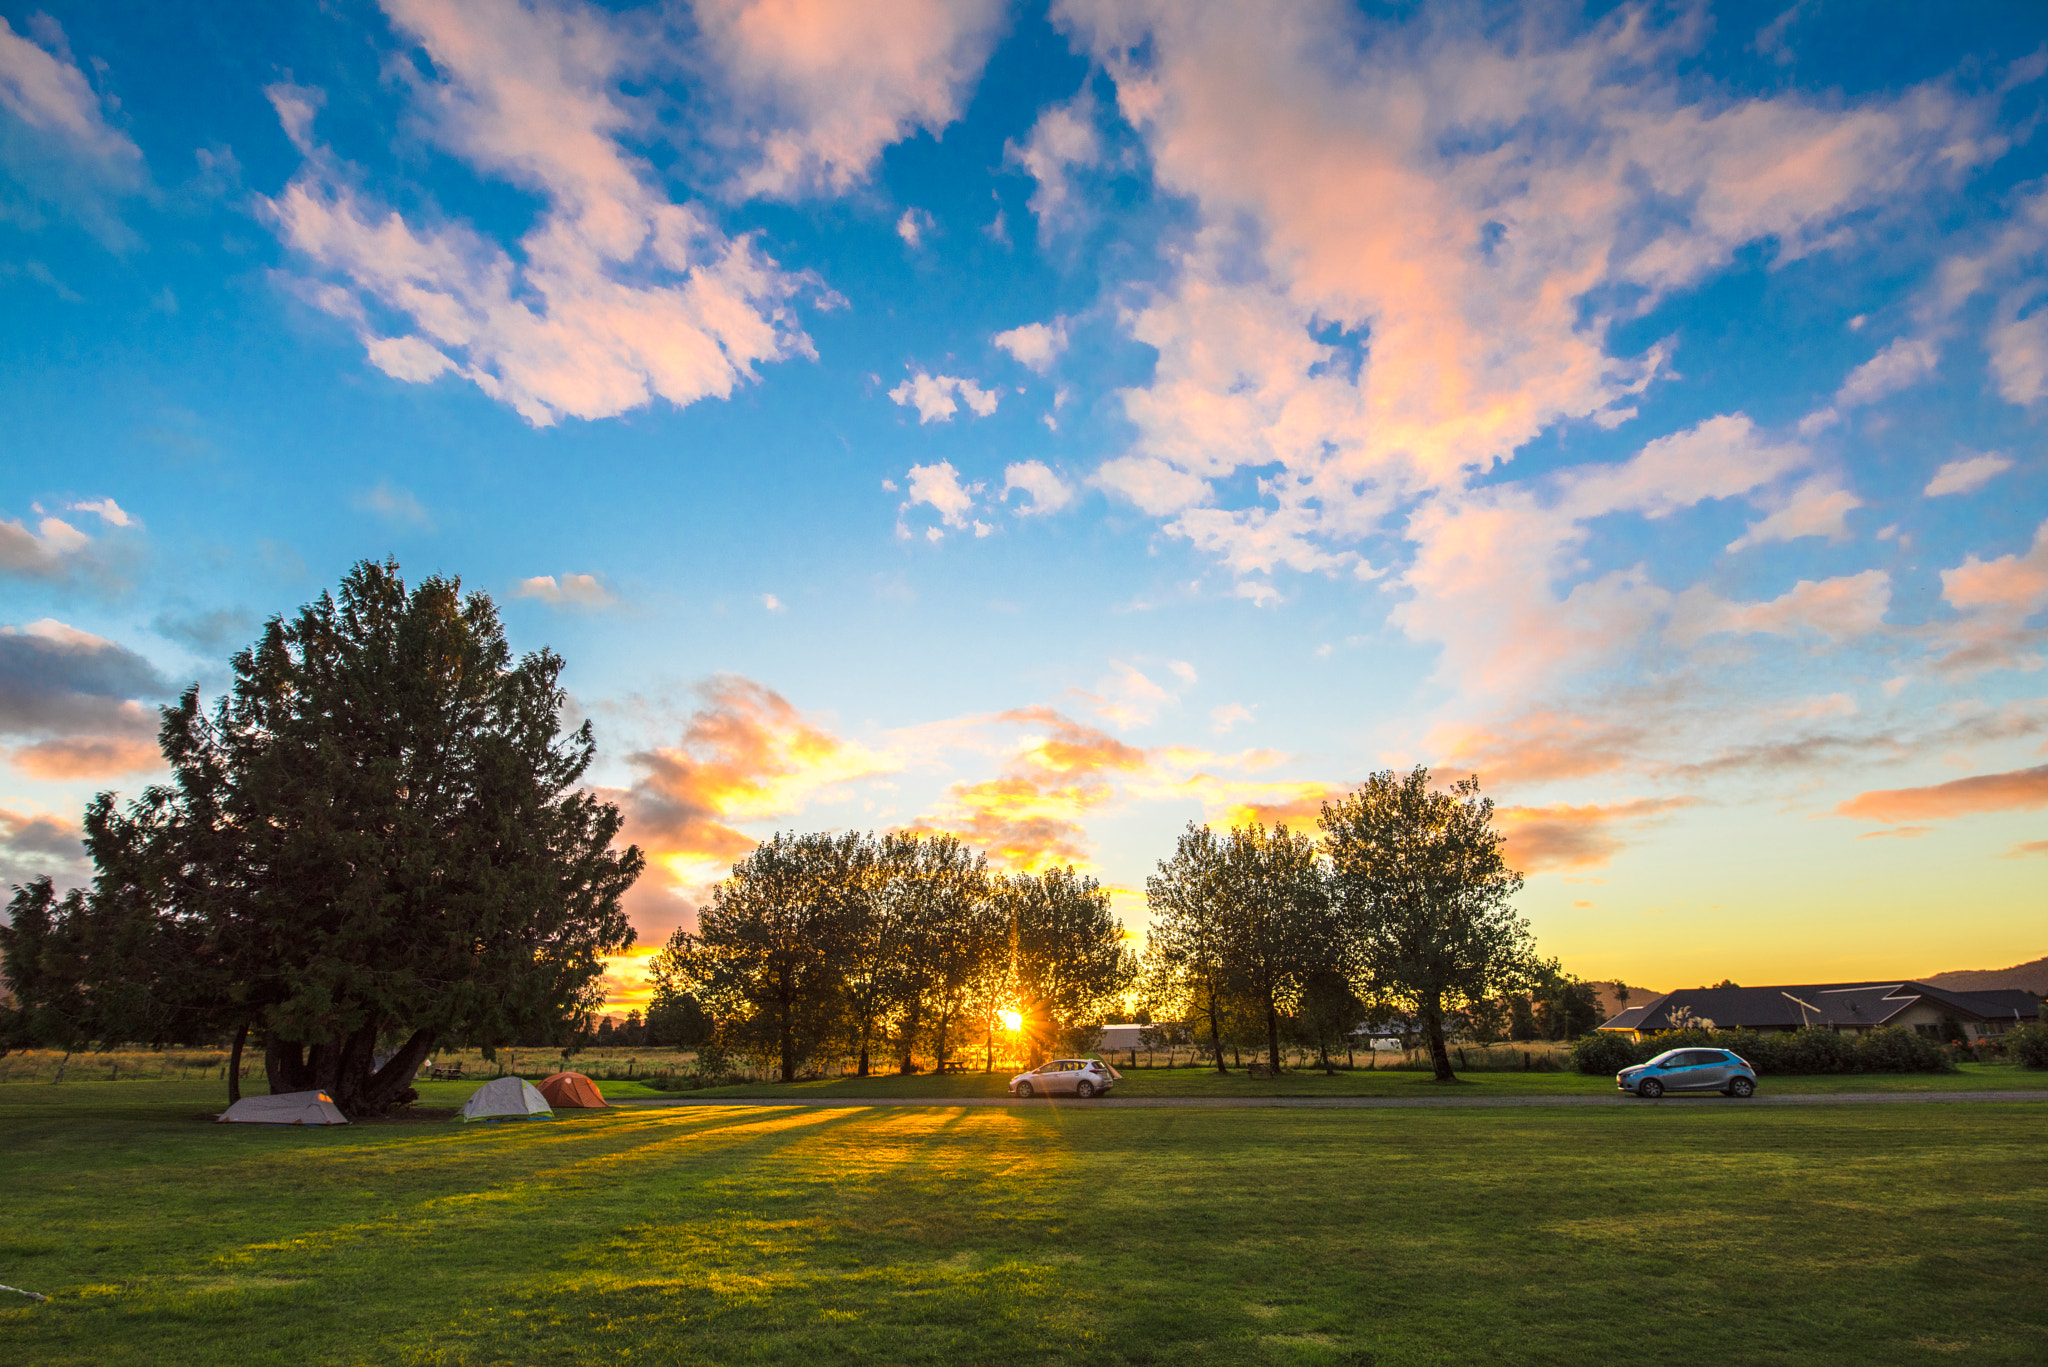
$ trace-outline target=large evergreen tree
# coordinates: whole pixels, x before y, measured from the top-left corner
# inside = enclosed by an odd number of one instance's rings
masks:
[[[562,735],[561,660],[545,650],[514,661],[491,599],[436,576],[408,591],[395,563],[366,563],[291,620],[272,619],[257,644],[233,657],[234,686],[209,714],[194,687],[163,714],[162,747],[173,776],[124,810],[103,793],[84,823],[97,874],[91,895],[68,904],[43,936],[93,949],[74,973],[90,1017],[75,1027],[102,1040],[161,1039],[206,1026],[262,1031],[272,1092],[322,1088],[349,1114],[376,1114],[407,1098],[418,1065],[442,1039],[494,1045],[579,1030],[600,999],[604,958],[632,942],[620,901],[644,865],[637,848],[613,849],[620,813],[579,786],[596,751],[589,724]]]

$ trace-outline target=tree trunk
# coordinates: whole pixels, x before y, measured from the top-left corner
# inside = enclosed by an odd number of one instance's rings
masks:
[[[1267,1025],[1270,1072],[1277,1077],[1282,1071],[1277,1019],[1277,1009],[1269,995],[1267,1002]]]
[[[1222,1054],[1220,1036],[1220,1014],[1212,989],[1207,1006],[1207,1012],[1211,1029],[1212,1046],[1218,1073],[1227,1075],[1229,1071]]]
[[[1424,1001],[1421,1013],[1436,1082],[1456,1081],[1449,1057],[1443,1026],[1443,1015],[1440,996],[1433,994]]]
[[[422,1028],[414,1032],[387,1061],[383,1068],[369,1074],[359,1088],[359,1104],[363,1114],[378,1115],[386,1113],[392,1106],[410,1103],[419,1097],[413,1084],[418,1069],[432,1052],[437,1039],[435,1032]]]
[[[232,1047],[228,1079],[228,1099],[231,1106],[241,1099],[240,1084],[240,1071],[244,1048],[250,1028],[250,1020],[245,1017],[238,1030]]]
[[[315,1085],[302,1044],[280,1040],[273,1034],[267,1034],[265,1063],[266,1083],[271,1096],[301,1091],[312,1090]]]
[[[916,1040],[919,1032],[919,1013],[917,1005],[913,1003],[906,1017],[901,1042],[901,1054],[899,1066],[899,1075],[910,1075],[915,1071],[913,1058]]]
[[[272,1095],[314,1090],[325,1091],[336,1106],[351,1118],[383,1115],[392,1107],[418,1099],[413,1080],[436,1042],[435,1032],[423,1029],[414,1032],[380,1069],[374,1067],[379,1025],[366,1023],[340,1042],[320,1042],[309,1045],[269,1038],[266,1043],[266,1073]]]
[[[858,1062],[857,1077],[864,1078],[870,1076],[870,1063],[868,1030],[865,1025],[862,1032]]]

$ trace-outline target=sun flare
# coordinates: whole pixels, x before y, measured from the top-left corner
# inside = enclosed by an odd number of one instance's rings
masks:
[[[1003,1010],[999,1014],[1004,1030],[1012,1032],[1021,1030],[1023,1023],[1023,1017],[1021,1012],[1014,1010]]]

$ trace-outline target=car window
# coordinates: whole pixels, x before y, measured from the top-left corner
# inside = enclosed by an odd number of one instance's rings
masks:
[[[1653,1058],[1648,1062],[1652,1066],[1667,1067],[1676,1065],[1678,1061],[1683,1055],[1683,1051],[1668,1051]]]

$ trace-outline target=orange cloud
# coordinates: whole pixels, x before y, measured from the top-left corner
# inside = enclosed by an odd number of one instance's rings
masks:
[[[33,777],[46,780],[95,779],[159,769],[164,763],[158,747],[150,742],[123,737],[81,736],[53,739],[13,749],[8,759],[16,769]]]
[[[1508,864],[1526,873],[1600,867],[1627,846],[1622,832],[1694,802],[1689,796],[1664,799],[1643,799],[1615,804],[1574,806],[1562,803],[1539,807],[1504,807],[1496,809],[1496,824],[1506,838],[1504,851]]]
[[[1941,571],[1944,598],[1961,616],[1946,632],[1951,649],[1937,664],[1946,673],[1966,674],[1992,668],[2030,668],[2038,665],[2040,656],[2032,651],[2048,633],[2026,623],[2048,605],[2048,520],[2036,529],[2028,550],[1985,561],[1970,553],[1960,566]]]
[[[1432,731],[1427,744],[1448,756],[1433,768],[1455,774],[1476,773],[1491,787],[1503,783],[1539,783],[1591,775],[1617,769],[1633,759],[1644,736],[1639,726],[1600,722],[1556,712],[1533,712],[1506,723],[1497,730],[1479,726],[1442,725]]]
[[[2048,764],[2007,773],[1975,776],[1925,787],[1865,792],[1836,806],[1836,814],[1843,816],[1891,823],[1946,819],[1978,813],[2011,810],[2034,810],[2048,805]]]
[[[1230,827],[1254,824],[1287,824],[1292,830],[1314,833],[1323,803],[1341,799],[1351,788],[1316,780],[1253,781],[1223,777],[1205,771],[1180,781],[1145,790],[1146,797],[1193,799],[1201,804],[1206,819],[1213,824]]]
[[[1056,785],[1025,777],[1008,777],[972,784],[956,784],[949,790],[944,810],[910,824],[909,830],[950,833],[986,851],[991,864],[1000,868],[1030,873],[1057,864],[1088,864],[1091,847],[1086,830],[1075,818],[1111,797],[1109,786],[1098,783]]]
[[[645,773],[622,800],[628,818],[624,836],[649,850],[651,887],[669,894],[699,889],[716,880],[730,863],[754,847],[756,840],[731,823],[793,814],[821,790],[898,767],[894,759],[837,737],[803,715],[776,692],[748,679],[721,675],[698,688],[706,705],[692,714],[677,745],[635,752],[629,759]],[[635,898],[637,917],[673,925],[681,913],[671,900],[652,901],[644,895]]]
[[[1104,774],[1145,774],[1152,766],[1150,754],[1042,705],[1000,713],[994,720],[1047,728],[1046,734],[1028,733],[1021,737],[999,777],[982,782],[953,784],[940,810],[910,823],[909,830],[948,832],[986,851],[996,867],[1028,872],[1059,864],[1087,864],[1092,846],[1078,818],[1110,801],[1116,793]]]

